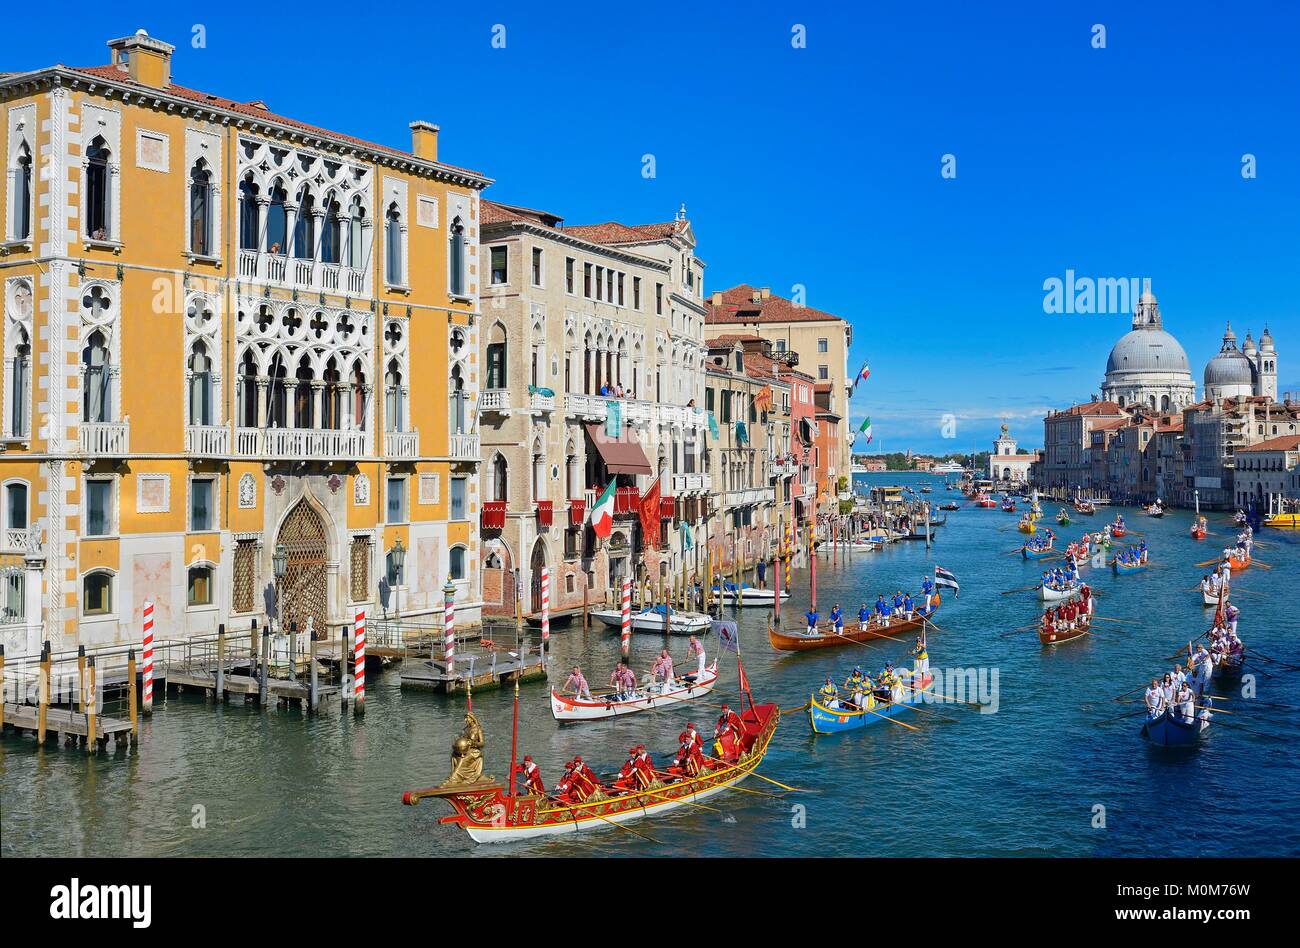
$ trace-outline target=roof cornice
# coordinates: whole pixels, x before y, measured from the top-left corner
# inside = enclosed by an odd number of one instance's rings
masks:
[[[0,80],[0,100],[8,98],[11,92],[20,95],[56,87],[99,93],[107,92],[127,103],[139,104],[253,133],[266,134],[328,150],[336,154],[359,156],[378,165],[438,179],[449,183],[480,190],[493,183],[493,179],[462,169],[399,152],[373,148],[329,134],[327,130],[310,131],[269,118],[261,119],[215,105],[206,105],[161,89],[145,87],[100,76],[90,76],[60,65],[23,73],[11,74]]]

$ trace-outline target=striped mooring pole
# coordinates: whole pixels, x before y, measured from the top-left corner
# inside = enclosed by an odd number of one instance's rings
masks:
[[[550,631],[550,611],[549,606],[550,584],[550,568],[543,566],[541,570],[541,627],[542,653],[544,657],[549,643]]]
[[[448,675],[454,675],[455,653],[455,643],[454,624],[455,608],[454,604],[455,594],[455,588],[449,579],[444,588],[444,659]]]
[[[145,714],[151,714],[153,706],[153,697],[154,651],[153,646],[154,602],[146,601],[143,607],[142,681],[142,709]]]
[[[366,628],[366,614],[364,609],[358,609],[355,614],[354,637],[354,691],[355,713],[364,713],[365,687],[365,671],[366,661],[365,650]]]
[[[631,576],[624,576],[622,584],[621,613],[621,633],[620,637],[621,653],[625,658],[629,655],[631,624]]]

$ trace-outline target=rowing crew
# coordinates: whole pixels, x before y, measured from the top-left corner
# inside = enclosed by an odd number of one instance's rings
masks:
[[[1222,568],[1217,568],[1210,574],[1204,575],[1201,585],[1201,589],[1204,595],[1216,598],[1222,593],[1225,597],[1228,592],[1228,585]]]
[[[1094,601],[1091,597],[1089,589],[1086,585],[1082,587],[1080,599],[1067,601],[1055,608],[1048,608],[1041,619],[1041,627],[1044,632],[1064,633],[1088,625],[1093,611]]]
[[[1039,552],[1044,551],[1051,548],[1055,538],[1054,532],[1047,528],[1042,536],[1035,537],[1026,542],[1026,546],[1030,551]]]
[[[880,594],[873,608],[869,609],[864,601],[858,612],[859,629],[863,632],[874,626],[887,626],[896,621],[911,621],[918,615],[927,617],[933,610],[932,605],[935,587],[928,575],[923,578],[920,604],[908,594],[897,591],[890,601]],[[845,623],[844,613],[839,603],[835,603],[827,617],[836,634],[843,634]],[[805,613],[808,635],[817,635],[820,614],[814,607]]]
[[[1198,693],[1193,689],[1190,676],[1177,666],[1174,673],[1166,673],[1161,681],[1153,678],[1143,697],[1149,720],[1154,720],[1169,712],[1172,718],[1186,724],[1192,724],[1198,719],[1208,723],[1211,717],[1212,699],[1208,696],[1200,696],[1200,712],[1198,717]]]
[[[1243,658],[1244,644],[1237,634],[1237,626],[1239,611],[1231,603],[1225,607],[1221,623],[1209,630],[1210,646],[1208,651],[1209,657],[1215,668],[1224,665],[1239,665]]]
[[[547,793],[540,772],[529,754],[516,769],[523,781],[523,792],[550,798],[562,803],[580,804],[601,796],[614,796],[648,790],[657,783],[666,784],[697,777],[706,771],[738,763],[745,755],[743,724],[739,715],[724,704],[714,732],[713,755],[705,755],[703,738],[690,721],[678,736],[678,749],[667,770],[657,770],[645,744],[639,744],[629,749],[628,758],[610,784],[605,786],[579,755],[566,763],[564,773],[551,793]]]
[[[1074,589],[1080,579],[1077,566],[1072,562],[1068,562],[1064,568],[1059,566],[1044,573],[1042,579],[1042,584],[1045,588],[1060,591]]]
[[[1148,561],[1148,551],[1146,547],[1145,541],[1141,541],[1140,545],[1136,546],[1131,546],[1126,550],[1117,552],[1116,557],[1116,562],[1124,566],[1131,566],[1146,565]]]
[[[683,665],[695,660],[697,669],[692,673],[676,674],[673,660],[667,648],[663,648],[648,673],[647,686],[659,684],[666,686],[677,680],[692,681],[704,674],[706,666],[705,649],[695,635],[691,635],[687,648],[687,656]],[[636,674],[626,660],[620,660],[610,675],[609,685],[613,692],[613,700],[620,701],[643,696]],[[584,700],[594,700],[589,685],[579,666],[575,665],[559,692],[561,694],[570,694]]]

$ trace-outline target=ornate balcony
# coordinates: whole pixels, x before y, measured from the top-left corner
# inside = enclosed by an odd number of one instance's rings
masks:
[[[535,412],[550,412],[554,410],[555,406],[555,395],[545,395],[538,392],[530,393],[529,400],[530,409]]]
[[[234,456],[256,458],[299,460],[305,459],[334,460],[367,457],[367,432],[354,430],[328,430],[285,428],[236,428]]]
[[[42,542],[42,530],[36,527],[26,528],[6,528],[0,535],[0,553],[13,554],[22,554],[38,552],[41,548]]]
[[[238,276],[243,280],[350,296],[368,296],[368,272],[340,264],[328,263],[248,250],[240,250],[238,256]]]
[[[605,419],[606,413],[606,404],[604,399],[592,396],[577,394],[570,394],[565,396],[565,410],[568,415],[580,417],[590,421],[601,421]]]
[[[481,392],[479,398],[479,408],[481,412],[493,412],[507,414],[511,411],[510,392],[506,389],[490,389]]]
[[[222,458],[229,455],[230,434],[228,428],[222,425],[188,425],[186,429],[186,453],[194,457],[215,458]]]
[[[711,476],[706,473],[693,473],[691,474],[676,474],[671,477],[673,492],[679,495],[707,491],[711,486]]]
[[[480,458],[480,436],[476,433],[459,433],[450,435],[448,453],[453,460],[458,461],[477,462]]]
[[[420,455],[420,443],[418,429],[409,431],[384,431],[384,440],[385,456],[392,459],[409,460],[417,459]]]
[[[129,452],[129,419],[119,422],[112,423],[92,422],[82,422],[79,426],[79,441],[81,452],[89,457],[125,457]]]

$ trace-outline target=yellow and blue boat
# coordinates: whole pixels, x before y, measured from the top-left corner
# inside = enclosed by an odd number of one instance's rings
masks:
[[[906,696],[903,700],[891,700],[878,690],[870,695],[866,707],[860,709],[842,701],[836,701],[841,707],[833,708],[822,703],[820,694],[811,695],[809,706],[809,718],[812,731],[817,734],[830,734],[859,729],[879,722],[887,718],[894,718],[912,709],[911,704],[922,699],[921,694],[934,688],[934,677],[931,673],[925,678],[916,690],[905,684],[902,687]],[[910,675],[900,671],[900,677],[907,679]]]

